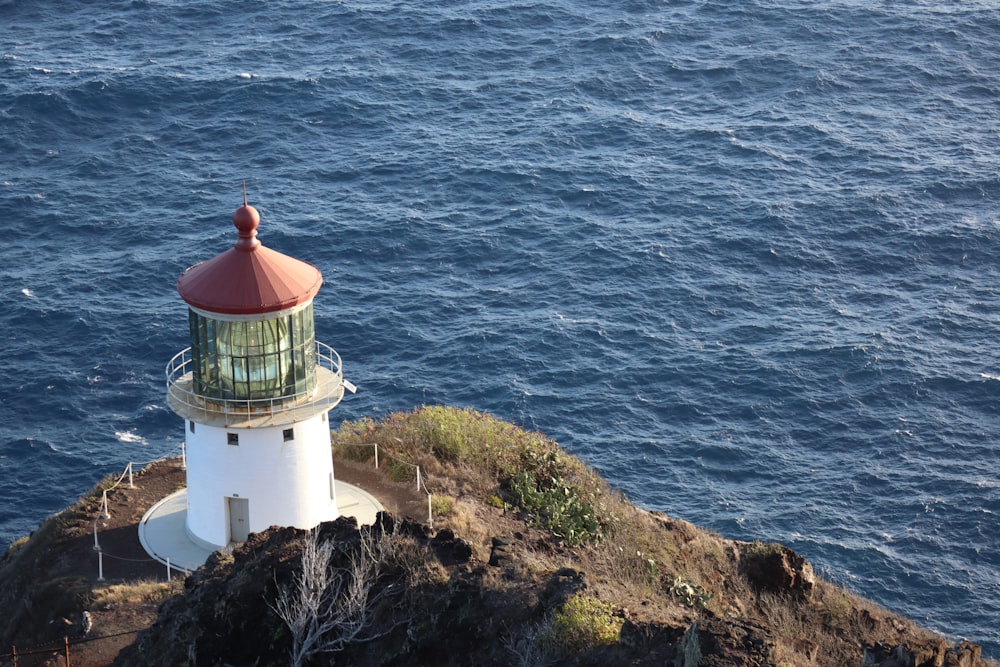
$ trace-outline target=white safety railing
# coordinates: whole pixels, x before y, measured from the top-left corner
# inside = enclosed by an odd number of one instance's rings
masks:
[[[101,547],[99,540],[99,522],[110,518],[108,502],[108,493],[122,485],[127,481],[129,488],[135,488],[134,479],[136,467],[142,468],[180,455],[182,468],[186,467],[186,443],[182,442],[179,446],[163,457],[145,462],[128,462],[121,474],[111,485],[102,490],[99,514],[93,521],[94,550],[98,555],[98,581],[104,581],[104,557],[133,562],[152,562],[157,559],[133,559],[116,556],[108,553]],[[380,447],[378,443],[335,443],[341,447],[371,447],[374,455],[374,467],[378,468],[388,460],[397,465],[412,469],[417,493],[423,492],[427,499],[427,524],[433,527],[433,496],[427,486],[427,478],[420,466],[397,456]],[[171,581],[172,572],[191,574],[187,569],[170,563],[168,558],[166,564],[166,580]]]
[[[388,459],[399,465],[405,466],[413,469],[416,482],[416,491],[425,493],[427,497],[427,521],[429,526],[433,526],[433,510],[432,495],[426,484],[426,477],[422,472],[420,466],[412,463],[396,456],[385,451],[380,454],[379,443],[338,443],[334,446],[345,447],[369,447],[373,449],[374,459],[374,466],[376,469],[380,468],[380,460]]]
[[[108,503],[108,492],[112,491],[122,484],[127,477],[129,488],[135,488],[134,481],[135,467],[140,468],[176,457],[179,449],[182,470],[186,468],[186,442],[181,442],[179,446],[163,457],[145,462],[128,462],[122,473],[114,483],[102,490],[102,497],[100,507],[100,512],[93,522],[94,545],[93,549],[98,555],[98,576],[97,581],[105,581],[104,574],[104,556],[118,560],[132,562],[154,562],[156,559],[135,559],[116,556],[105,552],[99,542],[98,523],[111,518]],[[172,569],[187,575],[190,571],[177,565],[172,566],[167,558],[166,569],[166,579],[170,582]]]

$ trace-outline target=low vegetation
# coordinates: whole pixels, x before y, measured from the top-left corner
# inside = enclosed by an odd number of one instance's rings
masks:
[[[118,605],[124,605],[148,603],[156,603],[182,591],[183,587],[183,579],[178,577],[169,582],[165,581],[144,580],[106,585],[95,588],[93,592],[92,605],[94,609],[105,609]]]
[[[898,645],[912,647],[915,664],[985,666],[972,645],[963,645],[961,657],[951,643],[818,577],[804,558],[779,544],[736,542],[683,521],[636,508],[588,467],[549,438],[474,410],[434,406],[346,423],[331,434],[335,456],[374,463],[377,448],[380,467],[357,466],[385,490],[397,485],[412,495],[418,473],[434,519],[427,525],[426,503],[415,516],[382,517],[377,525],[360,530],[347,518],[323,525],[315,532],[278,527],[254,536],[231,553],[217,554],[183,583],[140,579],[104,583],[78,576],[57,556],[74,543],[77,556],[87,551],[102,486],[12,545],[0,563],[0,640],[25,643],[42,638],[51,619],[91,608],[95,615],[141,608],[150,618],[159,604],[159,620],[119,654],[115,665],[147,665],[152,654],[163,664],[340,664],[409,666],[431,664],[670,664],[681,667],[703,664],[767,664],[795,667],[860,664],[866,648],[872,656]]]
[[[490,559],[492,537],[516,531],[516,521],[523,521],[552,536],[557,549],[538,549],[538,542],[522,539],[517,571],[539,585],[567,567],[586,574],[586,592],[576,592],[535,622],[531,631],[511,632],[505,643],[522,664],[542,663],[617,642],[626,616],[634,623],[686,628],[702,619],[737,619],[766,625],[767,642],[786,665],[858,664],[862,643],[940,643],[942,639],[815,576],[806,562],[779,544],[738,543],[679,520],[635,508],[586,465],[540,433],[527,431],[479,411],[430,405],[413,411],[393,413],[379,421],[366,419],[345,423],[332,434],[335,448],[360,452],[370,459],[376,443],[382,456],[418,465],[435,500],[435,529],[447,528],[464,537],[483,560]]]
[[[553,653],[576,653],[617,643],[624,620],[615,605],[603,601],[597,597],[580,592],[575,594],[555,612],[547,630],[538,640],[553,646]]]
[[[381,422],[368,419],[344,423],[335,434],[334,443],[345,450],[350,458],[374,458],[374,451],[364,445],[376,443],[392,456],[389,468],[393,478],[412,479],[413,469],[399,461],[416,464],[438,478],[436,483],[458,486],[447,490],[473,495],[490,505],[520,510],[532,521],[548,529],[571,544],[599,541],[612,530],[617,515],[613,510],[620,502],[601,478],[578,459],[567,455],[554,441],[540,434],[527,431],[482,412],[431,405],[416,411],[392,414]],[[397,474],[401,468],[410,474],[407,478]]]

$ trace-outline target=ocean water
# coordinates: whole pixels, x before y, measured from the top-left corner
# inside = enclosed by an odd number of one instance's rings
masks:
[[[361,388],[330,416],[348,420],[433,403],[474,407],[545,432],[591,464],[638,504],[698,523],[733,538],[784,542],[804,555],[827,577],[954,638],[969,637],[1000,659],[1000,215],[1000,9],[994,2],[743,0],[620,0],[502,0],[235,2],[0,0],[0,487],[0,540],[7,543],[75,499],[103,475],[173,452],[183,437],[183,424],[165,406],[163,366],[187,342],[186,309],[173,287],[183,268],[226,250],[235,238],[230,219],[246,183],[265,245],[314,263],[326,277],[316,303],[317,337],[341,352],[347,377]]]

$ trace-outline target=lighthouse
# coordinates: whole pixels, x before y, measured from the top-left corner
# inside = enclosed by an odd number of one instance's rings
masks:
[[[191,346],[177,354],[166,366],[168,406],[184,420],[187,460],[187,506],[185,531],[192,542],[211,550],[227,547],[273,525],[309,528],[339,517],[327,415],[353,386],[344,380],[340,357],[333,349],[315,339],[313,302],[323,282],[317,267],[267,248],[256,238],[261,216],[249,205],[244,201],[232,217],[238,234],[233,246],[218,256],[190,267],[179,278],[176,289],[187,304]]]

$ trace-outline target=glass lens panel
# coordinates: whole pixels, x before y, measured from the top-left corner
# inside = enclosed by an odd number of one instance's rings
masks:
[[[189,311],[192,364],[195,391],[207,397],[246,400],[289,397],[308,391],[314,385],[316,364],[312,304],[296,313],[268,320],[248,322],[217,320]]]

